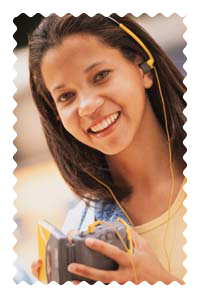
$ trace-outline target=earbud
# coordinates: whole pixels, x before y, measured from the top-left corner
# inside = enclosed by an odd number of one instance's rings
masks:
[[[124,25],[113,18],[109,16],[108,17],[109,19],[113,21],[123,30],[133,38],[143,49],[147,54],[149,56],[149,60],[140,64],[140,66],[143,70],[145,74],[146,73],[150,71],[150,70],[154,68],[154,59],[151,53],[139,37]]]

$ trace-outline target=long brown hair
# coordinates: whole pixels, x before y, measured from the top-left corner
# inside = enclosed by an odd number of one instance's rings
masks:
[[[80,142],[67,132],[59,119],[55,104],[51,95],[45,86],[41,73],[41,60],[46,52],[50,49],[56,47],[61,44],[64,38],[70,35],[82,33],[92,35],[96,37],[105,44],[119,50],[125,58],[132,62],[139,54],[145,61],[149,58],[139,44],[109,19],[100,14],[90,17],[86,14],[82,14],[78,17],[68,14],[60,17],[52,13],[49,17],[43,19],[41,23],[32,33],[29,37],[29,58],[30,84],[33,98],[39,112],[42,125],[49,149],[65,181],[78,196],[83,199],[89,200],[93,198],[106,199],[112,199],[111,195],[103,186],[99,184],[85,172],[88,172],[102,180],[111,188],[120,201],[132,191],[128,186],[122,189],[114,184],[104,154]],[[148,33],[135,22],[132,17],[128,16],[120,17],[116,14],[112,14],[111,16],[134,32],[145,44],[155,59],[155,65],[157,69],[165,102],[170,136],[173,154],[174,158],[182,158],[185,152],[183,141],[186,135],[183,126],[186,120],[183,111],[186,105],[183,98],[186,88],[183,83],[184,77],[156,42],[150,37]],[[162,128],[165,132],[165,123],[162,104],[156,78],[154,77],[154,84],[147,92],[150,102]]]

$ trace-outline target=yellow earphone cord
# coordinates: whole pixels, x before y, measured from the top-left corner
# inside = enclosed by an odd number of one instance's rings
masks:
[[[170,257],[167,252],[166,243],[167,234],[169,227],[171,216],[171,207],[173,198],[174,190],[174,185],[175,181],[174,177],[172,161],[172,154],[170,137],[168,128],[168,124],[166,112],[165,104],[159,79],[156,69],[154,65],[154,69],[158,84],[159,90],[161,96],[163,108],[163,110],[165,121],[166,130],[168,142],[169,158],[170,169],[172,181],[171,191],[170,193],[168,211],[168,219],[167,224],[164,235],[164,251],[167,258],[168,266],[168,271],[171,272]]]
[[[142,47],[149,57],[149,59],[146,63],[150,66],[150,68],[154,70],[156,77],[158,85],[159,91],[161,97],[163,109],[164,117],[165,121],[165,125],[168,143],[170,169],[172,182],[170,196],[169,196],[168,217],[167,225],[165,230],[163,244],[164,248],[164,252],[166,256],[168,265],[168,269],[169,273],[171,270],[170,261],[170,257],[167,252],[166,246],[166,242],[167,234],[170,222],[171,214],[171,207],[173,198],[174,190],[174,177],[172,161],[172,156],[171,143],[168,126],[168,122],[166,112],[164,97],[163,96],[160,82],[158,74],[155,66],[154,65],[154,59],[151,53],[139,37],[124,25],[120,23],[111,17],[107,17],[109,18],[113,21],[118,24],[121,29],[123,30],[135,40]]]
[[[159,78],[156,68],[154,65],[154,59],[151,53],[137,35],[134,33],[124,25],[120,23],[111,17],[107,17],[112,20],[119,25],[119,27],[132,37],[144,50],[149,56],[149,60],[145,62],[150,68],[154,70],[156,77],[161,98],[162,102],[165,124],[166,131],[168,143],[169,157],[170,170],[171,174],[172,182],[171,190],[169,198],[168,215],[168,219],[166,228],[164,234],[163,243],[164,249],[164,253],[167,259],[168,267],[168,271],[171,271],[170,261],[170,257],[167,252],[166,244],[167,234],[169,227],[171,216],[171,208],[174,191],[174,177],[172,161],[172,154],[170,137],[169,133],[168,124],[165,105],[164,97],[163,96]],[[131,263],[134,273],[135,280],[135,284],[139,283],[138,282],[137,275],[134,262],[134,254],[132,254],[132,249],[133,241],[132,237],[131,228],[128,224],[121,219],[117,219],[126,226],[127,234],[129,242],[129,249],[126,245],[120,234],[117,230],[113,224],[105,222],[98,222],[100,223],[104,223],[112,226],[119,238],[123,245],[125,249],[130,255]],[[83,171],[95,180],[106,188],[107,188],[116,203],[125,215],[133,228],[134,224],[124,208],[121,205],[117,199],[111,188],[102,181],[90,173],[85,170]],[[91,228],[89,225],[89,229]],[[97,222],[93,223],[96,224]]]
[[[138,280],[136,270],[134,261],[133,248],[133,242],[131,228],[123,219],[119,218],[118,217],[117,221],[123,223],[126,229],[127,239],[129,243],[129,249],[126,245],[122,237],[114,225],[114,224],[108,222],[100,221],[95,221],[93,224],[89,225],[88,230],[89,233],[93,233],[96,225],[103,224],[105,224],[112,228],[114,228],[113,229],[121,242],[126,252],[129,254],[132,268],[134,273],[134,283],[137,284],[138,284]]]
[[[168,215],[168,219],[166,229],[165,229],[163,241],[164,253],[167,259],[168,269],[169,273],[171,271],[170,258],[170,257],[167,252],[166,244],[167,234],[169,228],[171,216],[171,207],[173,198],[174,190],[174,177],[172,161],[172,156],[171,143],[168,126],[168,121],[167,119],[165,103],[158,74],[155,66],[154,65],[154,59],[151,53],[137,35],[134,33],[124,25],[120,23],[114,19],[110,17],[107,17],[119,25],[119,27],[132,37],[132,38],[136,40],[138,44],[142,47],[149,57],[149,59],[146,63],[150,66],[150,68],[154,70],[156,77],[161,98],[162,102],[165,124],[166,131],[168,143],[169,159],[171,178],[172,182],[170,196],[169,195]],[[122,206],[121,206],[116,197],[109,186],[88,172],[86,172],[86,173],[109,190],[116,203],[122,211],[126,216],[132,226],[134,226],[132,221]]]

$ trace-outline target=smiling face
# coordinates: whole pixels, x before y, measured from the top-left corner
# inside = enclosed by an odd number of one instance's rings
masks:
[[[61,45],[48,51],[42,59],[41,68],[43,78],[46,86],[54,99],[59,116],[65,129],[79,141],[108,155],[116,154],[124,150],[131,145],[143,119],[145,108],[148,103],[144,89],[152,87],[152,78],[147,74],[143,74],[142,70],[138,67],[139,61],[134,64],[129,61],[117,50],[104,44],[95,37],[90,35],[83,35],[77,34],[64,39]]]

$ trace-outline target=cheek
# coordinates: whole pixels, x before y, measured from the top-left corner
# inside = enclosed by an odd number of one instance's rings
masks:
[[[132,126],[135,132],[135,134],[141,125],[143,121],[146,108],[147,103],[147,99],[145,93],[140,93],[132,100],[129,106],[130,115]]]
[[[120,101],[126,103],[126,104],[130,102],[130,100],[132,100],[136,101],[140,99],[145,97],[145,90],[142,78],[137,73],[133,72],[127,72],[129,73],[125,73],[120,76],[116,77],[115,81],[114,82],[114,91],[116,96],[116,93],[119,97],[120,95]]]
[[[145,90],[141,82],[135,82],[135,81],[131,84],[132,83],[128,83],[125,85],[124,94],[127,94],[126,95],[123,99],[123,104],[126,122],[126,123],[129,128],[130,136],[135,136],[143,121],[145,113],[147,103],[147,99]]]
[[[78,125],[78,119],[75,113],[72,109],[68,108],[64,108],[63,110],[59,111],[59,115],[63,125],[68,132],[73,135],[76,133]]]
[[[78,140],[83,143],[87,143],[87,138],[86,134],[81,128],[79,118],[75,111],[71,109],[63,109],[63,110],[59,112],[60,118],[65,129],[74,137]]]
[[[140,85],[135,82],[132,83],[132,84],[129,82],[123,86],[123,97],[121,101],[126,113],[132,120],[133,122],[134,120],[137,122],[139,120],[143,113],[145,107],[146,99],[146,94],[145,90],[141,84]]]

